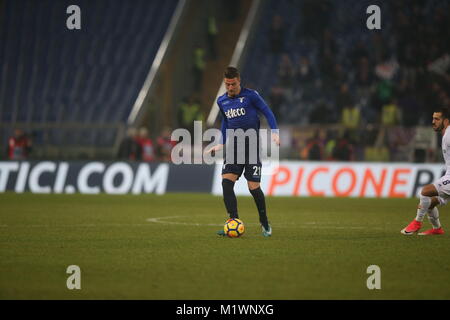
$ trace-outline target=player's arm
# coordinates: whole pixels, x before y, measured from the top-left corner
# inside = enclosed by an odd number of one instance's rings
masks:
[[[228,124],[227,119],[223,111],[219,105],[219,109],[221,113],[222,117],[221,129],[222,135],[222,144],[219,144],[210,148],[205,151],[205,153],[210,153],[213,151],[218,151],[222,149],[225,144],[226,140],[226,131],[228,127]]]
[[[225,145],[227,136],[226,135],[226,131],[228,128],[228,121],[226,116],[222,109],[220,109],[222,117],[221,131],[222,133],[222,145]]]
[[[272,139],[277,143],[275,144],[280,145],[279,136],[279,131],[275,117],[272,111],[262,97],[255,91],[253,95],[252,96],[252,100],[253,104],[257,109],[259,111],[265,116],[271,129],[272,135]]]

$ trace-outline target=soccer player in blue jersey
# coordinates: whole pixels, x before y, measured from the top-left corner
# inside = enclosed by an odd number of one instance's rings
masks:
[[[234,148],[234,158],[231,162],[227,156],[222,169],[222,179],[223,197],[226,209],[230,218],[239,218],[237,206],[237,201],[234,189],[234,184],[243,173],[247,181],[249,190],[255,201],[258,210],[263,236],[267,237],[272,235],[272,229],[267,217],[265,199],[264,194],[260,187],[262,165],[259,156],[259,133],[260,125],[259,114],[262,113],[266,118],[271,129],[271,137],[278,146],[279,144],[279,137],[277,123],[274,115],[261,96],[256,91],[241,86],[241,81],[239,71],[233,67],[227,67],[224,73],[224,83],[227,92],[218,98],[217,103],[222,115],[222,143],[211,148],[205,152],[219,151],[225,147],[225,154],[230,153],[230,148]],[[236,140],[232,141],[235,137],[231,138],[227,137],[227,133],[230,129],[234,130],[241,129],[245,132],[253,130],[256,134],[256,146],[251,144],[251,139],[245,139],[245,157],[243,162],[237,160],[240,148],[235,144]],[[218,234],[225,235],[222,229]]]

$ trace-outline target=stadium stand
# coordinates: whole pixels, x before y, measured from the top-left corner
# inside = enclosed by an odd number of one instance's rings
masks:
[[[364,160],[364,149],[368,142],[357,138],[365,136],[366,131],[375,128],[377,135],[370,143],[370,147],[387,148],[390,155],[387,160],[413,161],[415,126],[429,127],[432,107],[450,105],[448,68],[439,69],[431,66],[443,65],[440,61],[448,59],[450,51],[448,43],[449,17],[449,1],[397,1],[393,2],[357,0],[341,1],[322,1],[300,0],[295,1],[266,1],[259,20],[257,32],[249,48],[249,53],[243,68],[246,85],[256,88],[269,100],[281,123],[292,127],[320,125],[340,126],[340,135],[344,134],[343,129],[355,129],[353,142],[359,150],[356,160]],[[369,5],[379,5],[382,15],[382,30],[368,30],[366,23],[367,15],[366,10]],[[397,126],[395,135],[384,131],[393,126]],[[408,153],[401,144],[400,140],[408,144]],[[397,135],[409,137],[409,139],[397,139]],[[314,128],[309,136],[314,136]]]
[[[270,96],[273,86],[280,86],[288,92],[284,108],[290,108],[291,112],[283,109],[283,122],[291,122],[296,124],[309,121],[304,112],[313,108],[311,96],[323,98],[331,105],[329,110],[336,111],[336,89],[327,87],[327,77],[338,77],[336,67],[344,74],[342,80],[350,85],[350,90],[356,99],[356,103],[364,103],[364,98],[357,94],[364,84],[358,77],[359,65],[368,63],[370,67],[370,77],[367,81],[369,85],[376,85],[379,80],[374,74],[373,66],[386,61],[395,60],[400,66],[393,79],[394,84],[399,83],[408,64],[402,56],[408,45],[419,46],[417,39],[407,39],[400,22],[402,14],[408,21],[407,31],[412,34],[418,29],[421,38],[432,37],[427,42],[434,51],[426,56],[427,62],[449,52],[446,41],[438,41],[441,37],[445,36],[436,21],[442,21],[444,31],[448,29],[448,1],[411,2],[412,6],[405,6],[379,1],[347,1],[343,2],[323,1],[318,2],[303,0],[301,1],[267,1],[259,22],[258,35],[250,46],[249,55],[243,71],[246,75],[247,83],[259,89],[266,96]],[[372,4],[379,5],[383,14],[382,30],[368,32],[366,25],[366,8]],[[282,29],[281,33],[282,40],[275,52],[271,49],[272,25],[277,16],[281,19]],[[302,85],[299,73],[302,58],[308,59],[313,86]],[[422,23],[417,25],[414,14],[416,10],[424,15]],[[288,75],[283,74],[283,65],[287,64],[294,70]],[[325,56],[328,47],[333,50],[330,56]],[[333,120],[338,121],[340,114],[333,114]],[[410,7],[410,11],[402,9],[400,13],[400,8]],[[365,110],[369,114],[368,118],[373,115],[370,110]],[[362,57],[369,60],[361,62]],[[323,61],[328,57],[332,61]],[[363,107],[371,108],[365,103]]]
[[[291,159],[309,159],[309,146],[315,146],[328,152],[311,152],[317,160],[333,160],[333,146],[343,139],[352,151],[354,160],[385,161],[438,161],[423,146],[436,145],[436,135],[422,135],[423,130],[429,130],[431,108],[450,105],[449,70],[450,52],[448,39],[449,21],[449,2],[444,0],[412,1],[351,0],[223,1],[187,1],[178,36],[174,36],[173,49],[161,64],[162,72],[157,81],[159,96],[154,92],[146,97],[147,114],[137,126],[146,125],[155,136],[163,125],[176,129],[178,109],[183,99],[189,97],[199,98],[203,112],[213,104],[212,98],[221,82],[221,70],[227,65],[250,7],[259,2],[258,18],[249,38],[240,66],[244,86],[257,89],[269,103],[282,127],[287,129],[290,142],[282,156]],[[153,1],[137,0],[132,2],[100,0],[76,2],[82,9],[82,29],[74,32],[66,28],[66,8],[72,3],[65,0],[57,1],[7,0],[0,3],[0,146],[4,146],[16,126],[30,131],[35,149],[42,151],[40,158],[48,157],[53,146],[61,148],[81,146],[95,150],[120,144],[118,131],[124,133],[128,117],[179,1]],[[201,91],[189,81],[193,51],[198,44],[208,49],[207,22],[213,16],[217,21],[217,58],[207,55]],[[381,30],[369,30],[366,25],[367,9],[371,5],[379,5],[382,15]]]
[[[81,9],[81,30],[69,30],[66,26],[66,8],[73,3],[69,1],[52,1],[13,0],[4,2],[0,22],[0,59],[1,63],[0,104],[1,122],[5,124],[2,135],[5,139],[13,126],[32,128],[35,144],[66,145],[80,145],[100,147],[108,147],[115,143],[118,125],[125,122],[147,75],[166,29],[177,4],[177,0],[159,1],[148,1],[144,0],[111,2],[106,0],[87,1],[76,1]]]

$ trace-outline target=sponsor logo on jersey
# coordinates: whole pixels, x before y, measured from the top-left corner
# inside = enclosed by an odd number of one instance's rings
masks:
[[[245,108],[232,108],[234,109],[230,109],[224,113],[228,119],[230,119],[241,116],[245,115]]]

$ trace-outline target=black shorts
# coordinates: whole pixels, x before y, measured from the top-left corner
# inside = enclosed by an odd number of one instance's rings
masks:
[[[247,181],[257,182],[261,182],[261,174],[262,164],[260,160],[259,149],[259,140],[258,138],[255,150],[254,148],[249,148],[249,143],[247,140],[245,143],[245,153],[243,158],[244,162],[239,162],[237,149],[234,149],[234,158],[229,164],[226,157],[229,145],[226,146],[224,156],[224,163],[222,169],[222,175],[228,173],[232,173],[237,175],[239,179],[243,172]]]
[[[261,180],[261,173],[262,165],[259,161],[259,163],[253,164],[230,164],[224,163],[222,169],[222,175],[228,173],[232,173],[237,175],[239,180],[239,178],[242,174],[244,171],[244,177],[245,177],[247,181],[258,182],[262,181]]]

